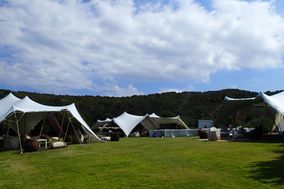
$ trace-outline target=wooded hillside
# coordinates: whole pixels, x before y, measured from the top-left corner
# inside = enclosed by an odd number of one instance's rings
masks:
[[[197,127],[197,119],[215,119],[225,96],[236,97],[253,97],[258,93],[235,89],[226,89],[226,90],[203,92],[189,92],[177,93],[173,92],[158,94],[154,94],[138,96],[135,95],[130,97],[114,97],[92,96],[75,96],[63,95],[43,94],[26,92],[20,91],[16,92],[5,90],[0,90],[0,99],[11,92],[18,97],[23,98],[24,96],[28,96],[32,99],[40,103],[48,105],[66,105],[74,102],[82,116],[86,120],[89,125],[91,125],[98,119],[104,119],[107,117],[111,118],[119,115],[125,111],[129,113],[140,115],[155,113],[161,116],[171,116],[180,115],[190,127]],[[266,92],[270,95],[280,91],[275,92]]]

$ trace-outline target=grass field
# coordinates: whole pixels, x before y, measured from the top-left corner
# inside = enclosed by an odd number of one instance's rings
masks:
[[[118,142],[100,143],[94,143],[88,144],[83,147],[76,145],[69,145],[67,148],[28,153],[21,155],[14,151],[0,152],[0,188],[26,188],[30,189],[37,188],[108,188],[194,188],[198,189],[207,188],[214,188],[218,189],[225,188],[244,188],[248,189],[275,188],[284,188],[284,149],[283,142],[215,142],[201,141],[195,138],[125,138]]]

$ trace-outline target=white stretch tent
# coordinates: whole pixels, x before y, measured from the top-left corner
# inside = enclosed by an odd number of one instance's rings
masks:
[[[181,116],[169,117],[162,117],[158,116],[154,113],[153,113],[149,115],[146,115],[147,119],[144,119],[142,123],[142,125],[148,129],[151,128],[155,129],[160,127],[160,125],[165,124],[175,124],[180,126],[185,129],[189,129],[188,127],[183,121],[180,117]]]
[[[113,121],[113,119],[107,118],[104,120],[100,120],[98,119],[94,125],[95,125],[95,128],[99,127],[103,127],[107,125],[108,124]]]
[[[271,107],[277,112],[278,116],[278,118],[276,115],[276,119],[280,121],[274,125],[278,126],[283,119],[284,111],[284,92],[269,96],[265,94],[261,91],[256,97],[248,98],[235,98],[225,97],[223,104],[216,122],[219,123],[225,118],[231,115],[240,109],[247,106],[252,105],[266,105]]]
[[[122,129],[126,136],[130,136],[129,135],[134,128],[146,118],[146,116],[139,116],[130,114],[126,112],[125,112],[119,116],[115,118],[113,118],[114,123],[120,127]]]
[[[20,99],[16,97],[11,93],[8,95],[0,100],[0,123],[7,119],[8,117],[12,117],[16,124],[17,132],[19,136],[19,143],[20,141],[20,133],[19,122],[23,116],[24,114],[37,113],[58,112],[67,111],[70,115],[69,119],[71,118],[75,118],[81,125],[81,126],[86,133],[87,135],[100,141],[96,134],[92,131],[88,125],[83,119],[76,108],[74,103],[71,104],[66,106],[49,106],[41,104],[38,103],[32,100],[28,97],[26,97],[22,99]],[[20,116],[17,116],[17,113],[20,113]],[[22,148],[20,144],[21,152],[22,154]]]
[[[183,122],[180,116],[172,117],[160,117],[153,113],[150,115],[147,114],[144,116],[133,115],[126,112],[124,112],[119,116],[115,118],[111,119],[108,118],[104,120],[98,120],[95,124],[95,128],[98,127],[105,127],[113,121],[116,125],[122,129],[126,136],[130,136],[129,135],[131,132],[137,125],[141,123],[147,130],[152,130],[157,129],[159,128],[161,124],[175,124],[179,125],[183,128],[188,129],[187,125]]]

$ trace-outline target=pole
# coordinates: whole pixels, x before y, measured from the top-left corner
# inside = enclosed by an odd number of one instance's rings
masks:
[[[17,118],[15,110],[14,112],[14,116],[17,128],[18,137],[20,150],[21,155],[23,152],[23,148],[22,147],[20,134],[18,121]]]
[[[82,147],[83,147],[83,145],[80,140],[78,135],[74,127],[70,117],[69,112],[67,112],[69,121],[72,127],[79,142]]]
[[[79,142],[82,147],[83,147],[83,144],[82,144],[80,139],[74,127],[70,118],[69,119],[70,123],[72,127]]]
[[[68,120],[67,127],[65,133],[65,135],[63,141],[65,142],[67,135],[69,127],[69,122]]]
[[[60,127],[59,138],[60,140],[61,133],[63,130],[63,125],[65,117],[65,115],[63,111],[63,116]],[[66,134],[65,135],[66,137]]]
[[[45,117],[45,118],[42,125],[39,135],[40,136],[42,132],[45,125],[46,119],[48,117]]]

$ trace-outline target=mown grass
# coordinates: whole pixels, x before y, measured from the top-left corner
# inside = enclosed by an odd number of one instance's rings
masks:
[[[115,188],[186,188],[191,189],[214,188],[218,189],[225,188],[245,188],[249,189],[276,188],[284,188],[284,147],[282,142],[267,143],[245,142],[209,142],[201,141],[195,138],[125,138],[118,142],[100,143],[94,143],[88,144],[83,147],[76,145],[69,145],[67,148],[28,153],[21,155],[14,151],[0,152],[0,188],[29,188],[27,189],[40,188]]]

